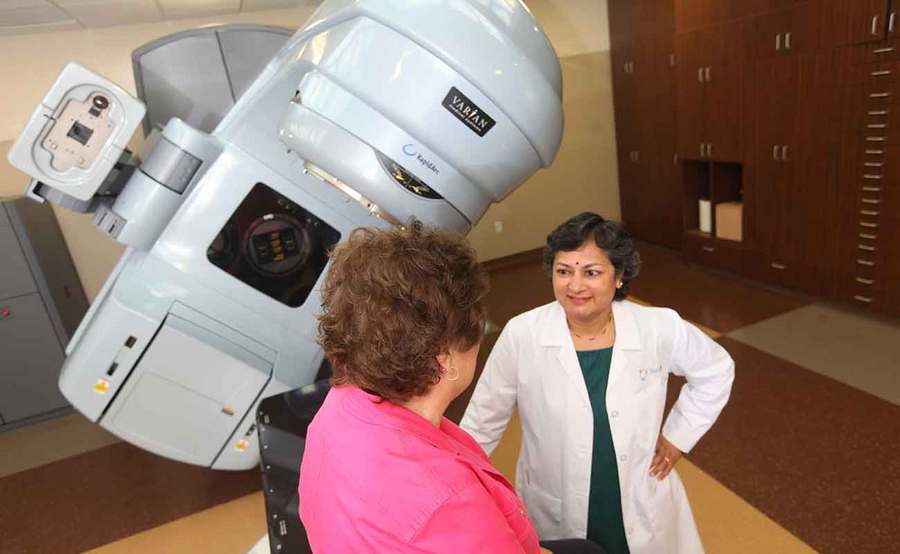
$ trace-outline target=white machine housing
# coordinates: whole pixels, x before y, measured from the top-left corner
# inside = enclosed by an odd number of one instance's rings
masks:
[[[60,380],[61,391],[79,411],[125,440],[168,458],[219,469],[248,469],[258,462],[254,415],[259,400],[312,382],[324,356],[315,338],[320,284],[327,270],[327,250],[356,227],[401,224],[412,218],[465,233],[492,203],[503,198],[542,166],[550,165],[559,147],[563,128],[560,67],[551,46],[525,6],[519,1],[450,0],[438,3],[391,0],[326,0],[307,24],[281,50],[209,136],[173,118],[114,200],[100,202],[95,220],[100,230],[129,246],[71,340]],[[45,122],[32,118],[10,156],[11,162],[47,188],[86,201],[108,184],[100,174],[74,187],[21,154],[36,149]],[[114,90],[124,113],[130,104],[104,79],[84,72],[82,90]],[[74,83],[57,81],[47,98],[61,99]],[[115,135],[106,159],[128,139]],[[46,100],[41,109],[56,112],[60,106]],[[131,131],[140,123],[127,111]]]
[[[69,63],[64,68],[48,93],[32,114],[22,133],[15,141],[8,154],[9,162],[33,178],[82,201],[91,199],[103,183],[122,153],[147,111],[144,104],[110,81],[75,63]]]

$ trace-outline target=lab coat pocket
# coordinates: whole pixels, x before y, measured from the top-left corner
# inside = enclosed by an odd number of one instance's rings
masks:
[[[556,497],[538,489],[533,484],[524,488],[523,492],[523,496],[531,521],[541,538],[548,537],[556,537],[561,519],[561,500]]]
[[[633,489],[632,498],[634,512],[641,526],[645,529],[651,530],[655,528],[658,522],[661,499],[665,494],[670,485],[665,481],[657,481],[656,478],[645,475],[641,475],[635,482]],[[643,471],[644,464],[641,465]]]
[[[644,393],[653,393],[665,388],[668,380],[668,371],[664,368],[659,366],[649,365],[638,368],[638,391]]]

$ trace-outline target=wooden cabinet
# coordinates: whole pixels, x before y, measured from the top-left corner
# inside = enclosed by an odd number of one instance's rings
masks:
[[[723,161],[740,161],[742,157],[741,143],[744,64],[745,60],[745,37],[748,27],[746,22],[736,22],[678,36],[676,40],[677,61],[676,102],[678,117],[677,151],[683,159],[703,159]]]
[[[895,114],[900,108],[900,90],[900,62],[895,51],[884,43],[874,43],[849,48],[841,57],[847,65],[841,68],[850,81],[843,89],[844,100],[841,154],[839,232],[837,248],[834,294],[837,298],[871,310],[892,313],[900,313],[895,285],[900,277],[900,158],[900,118]]]
[[[812,292],[825,293],[828,288],[822,283],[834,258],[830,253],[836,234],[833,223],[836,211],[835,189],[837,129],[827,127],[838,118],[836,97],[829,92],[833,87],[833,55],[824,54],[817,56],[783,56],[758,60],[756,78],[756,146],[754,179],[749,196],[750,240],[755,256],[750,266],[756,278]]]
[[[900,314],[900,262],[900,40],[897,17],[900,0],[609,0],[623,218],[639,238],[675,247],[679,236],[684,257],[694,262],[881,311]],[[729,242],[699,231],[698,200],[717,202],[743,201],[743,242]],[[628,31],[615,27],[624,21]]]
[[[636,236],[649,241],[680,248],[681,222],[680,194],[675,164],[674,53],[674,18],[671,1],[647,0],[611,0],[609,4],[611,25],[615,26],[623,22],[628,32],[613,31],[612,65],[622,218]]]

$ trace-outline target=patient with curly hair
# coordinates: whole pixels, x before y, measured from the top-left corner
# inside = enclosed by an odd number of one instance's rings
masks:
[[[332,254],[332,266],[324,284],[318,337],[333,368],[332,388],[309,428],[299,480],[300,512],[313,552],[436,552],[473,553],[604,552],[586,541],[561,541],[541,547],[525,506],[508,480],[495,469],[479,444],[442,414],[473,380],[485,321],[484,299],[488,289],[487,278],[473,250],[462,236],[414,224],[389,230],[357,229]]]

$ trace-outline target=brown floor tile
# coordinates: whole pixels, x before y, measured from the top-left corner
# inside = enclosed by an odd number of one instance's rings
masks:
[[[809,304],[809,300],[786,292],[778,292],[760,287],[733,277],[686,264],[678,252],[646,243],[639,243],[638,248],[643,260],[641,272],[632,283],[631,292],[637,297],[654,305],[674,308],[684,318],[703,325],[721,333],[726,333],[739,328]]]
[[[260,487],[259,471],[233,472],[215,471],[166,460],[125,443],[119,443],[0,479],[0,552],[19,554],[45,552],[63,553],[84,551],[257,491]]]
[[[900,541],[900,478],[900,407],[765,353],[724,336],[719,341],[734,357],[737,369],[732,398],[717,423],[688,457],[691,461],[821,553],[896,552]],[[681,383],[674,380],[670,386],[670,402]]]

